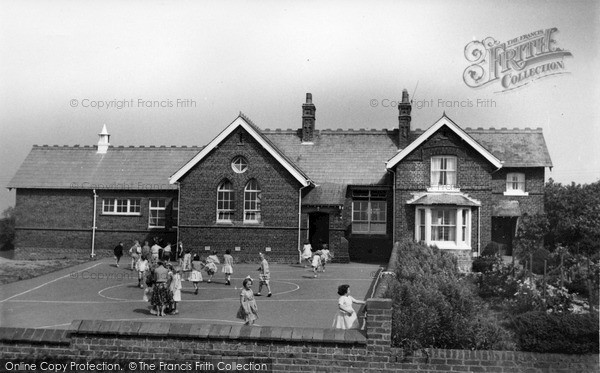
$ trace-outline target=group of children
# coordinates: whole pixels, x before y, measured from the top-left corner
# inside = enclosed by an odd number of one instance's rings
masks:
[[[318,270],[321,269],[321,272],[325,272],[325,268],[327,263],[333,259],[333,255],[330,251],[327,244],[323,243],[320,244],[321,248],[317,251],[313,252],[310,242],[306,240],[300,252],[300,262],[305,261],[312,267],[313,271],[314,278],[316,278]],[[305,268],[307,266],[305,263]]]

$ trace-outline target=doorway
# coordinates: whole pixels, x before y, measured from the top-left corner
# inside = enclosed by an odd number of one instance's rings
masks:
[[[309,240],[312,247],[315,251],[321,248],[322,244],[326,244],[329,245],[329,219],[330,215],[328,213],[318,212],[309,213]]]
[[[516,234],[516,230],[517,222],[518,217],[492,217],[492,241],[500,244],[501,251],[500,255],[512,256],[513,248],[513,240]]]

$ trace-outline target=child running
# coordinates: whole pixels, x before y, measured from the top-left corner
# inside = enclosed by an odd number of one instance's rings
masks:
[[[216,264],[220,264],[216,251],[213,251],[211,255],[209,255],[206,259],[206,265],[205,269],[209,277],[207,281],[209,283],[211,283],[212,278],[217,271],[218,269],[216,265]]]
[[[317,271],[319,267],[320,267],[322,263],[321,258],[321,252],[320,250],[316,252],[315,252],[312,258],[312,262],[311,265],[313,270],[314,278],[317,278]]]
[[[325,272],[325,268],[327,263],[328,263],[332,260],[334,256],[332,252],[329,250],[327,245],[324,245],[324,247],[321,251],[321,258],[322,272]]]
[[[252,289],[251,288],[253,281],[249,276],[243,282],[243,288],[240,294],[240,307],[238,310],[236,317],[240,319],[244,320],[246,325],[253,325],[255,320],[258,318],[258,310],[257,306]]]
[[[198,283],[203,281],[202,275],[201,272],[203,268],[205,265],[204,264],[200,259],[199,255],[195,254],[192,262],[191,263],[191,272],[189,280],[193,283],[195,290],[194,294],[198,295]]]
[[[233,258],[230,254],[230,250],[228,248],[225,255],[224,256],[224,263],[222,269],[222,271],[225,275],[226,279],[226,285],[231,285],[231,276],[233,272]]]

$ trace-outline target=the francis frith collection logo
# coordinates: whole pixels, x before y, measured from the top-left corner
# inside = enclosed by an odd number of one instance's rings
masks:
[[[548,28],[535,31],[502,43],[489,36],[481,41],[474,41],[467,44],[464,51],[466,59],[473,64],[466,68],[463,74],[464,81],[469,87],[476,88],[497,82],[501,85],[499,92],[511,90],[525,85],[537,79],[553,75],[566,73],[564,58],[573,55],[568,51],[557,47],[556,42],[553,38],[558,28]]]

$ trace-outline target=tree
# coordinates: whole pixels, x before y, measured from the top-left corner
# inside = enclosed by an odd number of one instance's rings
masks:
[[[15,236],[15,211],[13,207],[9,207],[3,211],[2,216],[0,220],[0,250],[13,250],[13,243]]]
[[[520,220],[514,244],[515,250],[515,255],[521,262],[528,261],[531,255],[532,255],[541,248],[543,248],[544,238],[548,233],[549,224],[546,216],[541,214],[535,215],[523,215]]]
[[[600,181],[594,183],[581,185],[573,183],[565,186],[550,179],[545,187],[545,209],[549,224],[549,231],[545,240],[547,248],[552,251],[559,245],[567,247],[570,252],[576,254],[583,254],[591,258],[598,258],[600,251]]]

